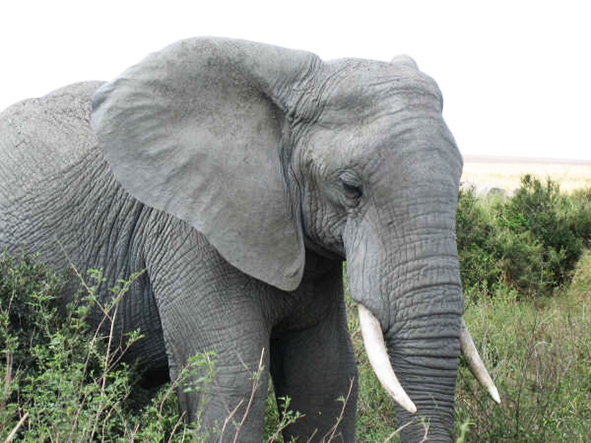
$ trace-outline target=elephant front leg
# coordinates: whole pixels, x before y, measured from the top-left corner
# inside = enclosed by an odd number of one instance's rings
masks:
[[[265,404],[269,378],[269,341],[270,329],[255,296],[251,279],[230,266],[207,243],[196,241],[190,232],[182,237],[186,241],[177,249],[148,260],[148,268],[161,322],[171,379],[177,386],[181,406],[188,422],[195,422],[200,431],[200,438],[209,441],[262,441]],[[193,359],[197,354],[213,354],[210,358],[213,364],[203,358]]]
[[[161,315],[169,363],[171,379],[176,384],[181,408],[185,413],[187,419],[200,429],[200,436],[208,436],[207,441],[262,441],[265,403],[269,378],[269,367],[268,334],[260,328],[262,320],[253,321],[254,315],[246,305],[233,314],[226,308],[223,313],[211,313],[202,318],[203,314],[191,309],[188,303],[174,315],[168,312]],[[201,322],[195,322],[194,318],[200,318]],[[250,319],[244,323],[246,316]]]
[[[338,308],[331,312],[325,320],[313,327],[302,331],[289,333],[271,342],[271,372],[278,404],[281,407],[280,397],[290,397],[290,410],[306,414],[284,430],[284,441],[291,441],[291,437],[299,437],[298,441],[338,441],[353,442],[355,438],[355,426],[357,395],[357,370],[346,322],[345,307],[342,303]]]

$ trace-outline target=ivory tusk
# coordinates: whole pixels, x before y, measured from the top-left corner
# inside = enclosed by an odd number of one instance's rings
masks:
[[[501,400],[497,389],[481,359],[466,325],[462,317],[461,326],[461,332],[460,337],[461,351],[468,360],[469,368],[482,387],[487,390],[494,401],[500,404]]]
[[[362,305],[358,303],[358,310],[360,325],[366,352],[373,370],[386,392],[402,407],[412,414],[416,413],[417,409],[413,402],[406,393],[398,380],[390,363],[380,323],[371,312]]]

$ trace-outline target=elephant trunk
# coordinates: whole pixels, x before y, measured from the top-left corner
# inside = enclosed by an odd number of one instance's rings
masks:
[[[437,369],[439,373],[436,380],[431,380],[433,367],[419,365],[417,362],[407,361],[403,364],[390,363],[389,352],[384,342],[381,328],[377,319],[362,305],[358,305],[360,324],[368,357],[377,377],[385,389],[397,403],[397,415],[400,419],[404,441],[421,441],[425,439],[446,441],[450,439],[450,428],[453,421],[453,399],[455,388],[455,377],[457,366],[455,352],[449,357],[450,361],[446,362],[444,356],[443,365]],[[449,345],[445,339],[430,341],[433,347]],[[392,361],[404,361],[409,359],[399,358]],[[417,404],[421,412],[416,416]],[[413,348],[411,340],[408,347]],[[418,340],[419,347],[423,340]],[[408,394],[404,387],[408,386]],[[388,348],[393,350],[395,345]],[[400,383],[399,375],[404,386]],[[396,367],[396,374],[393,368]]]
[[[360,325],[368,357],[378,379],[384,388],[397,403],[399,407],[399,416],[405,415],[404,410],[408,413],[413,414],[417,413],[417,408],[404,389],[394,371],[388,355],[388,350],[384,341],[383,332],[378,319],[367,309],[359,303],[358,308]],[[469,366],[474,375],[480,383],[488,392],[495,402],[500,403],[500,398],[496,387],[483,363],[473,342],[465,323],[462,318],[460,342],[462,354],[467,358]],[[415,424],[413,433],[413,426],[403,433],[406,439],[419,439],[421,431],[423,435],[421,440],[428,436],[432,439],[439,436],[443,440],[447,440],[446,423],[452,421],[451,416],[447,420],[432,427],[430,433],[427,422],[420,421],[421,427],[417,428]],[[407,422],[407,426],[411,426],[418,420],[414,417]],[[453,402],[449,409],[453,409]]]
[[[403,408],[397,408],[397,415],[400,425],[409,424],[401,430],[402,441],[421,441],[425,438],[436,441],[450,441],[452,436],[456,379],[460,352],[460,338],[463,301],[459,272],[459,265],[454,238],[440,231],[435,235],[429,235],[412,245],[402,260],[397,263],[404,269],[395,280],[382,285],[389,295],[389,317],[384,334],[390,360],[400,382],[417,408],[417,414],[411,414]]]
[[[381,374],[384,364],[371,364],[379,379],[398,404],[397,413],[403,441],[422,441],[426,433],[429,440],[450,441],[452,435],[456,378],[459,358],[463,303],[457,254],[454,237],[448,232],[430,230],[429,235],[414,240],[411,244],[386,247],[391,239],[369,235],[362,239],[358,237],[347,242],[347,271],[352,297],[360,306],[360,319],[368,356],[372,351],[363,323],[371,323],[362,319],[368,313],[382,329],[382,351],[393,372],[386,382]],[[394,394],[387,385],[393,386]]]
[[[452,437],[454,410],[455,389],[460,349],[460,334],[461,314],[457,312],[437,312],[418,318],[408,318],[403,326],[394,331],[386,332],[386,341],[392,367],[405,390],[417,409],[417,414],[412,414],[405,408],[397,406],[397,415],[400,426],[408,425],[401,429],[402,441],[423,441],[425,437],[432,441],[450,441]],[[448,291],[446,297],[452,296]],[[440,293],[447,291],[439,289]],[[430,297],[437,297],[434,293]]]

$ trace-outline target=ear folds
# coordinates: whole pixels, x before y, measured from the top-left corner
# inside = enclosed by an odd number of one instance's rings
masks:
[[[281,289],[292,290],[299,285],[304,269],[304,249],[297,196],[289,192],[282,162],[281,148],[286,103],[276,91],[276,85],[286,86],[285,81],[297,82],[302,72],[307,72],[316,59],[312,54],[253,43],[220,39],[193,39],[180,42],[150,56],[98,90],[93,98],[92,123],[113,173],[126,190],[143,203],[185,220],[201,232],[228,262],[244,272]]]

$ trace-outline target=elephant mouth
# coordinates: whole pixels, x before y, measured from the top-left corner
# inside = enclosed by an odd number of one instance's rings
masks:
[[[367,355],[373,370],[385,391],[405,410],[412,414],[417,413],[417,408],[400,383],[391,364],[384,339],[383,332],[379,321],[363,304],[358,304],[358,313],[363,340]],[[480,357],[465,323],[463,318],[461,322],[460,343],[461,351],[467,359],[471,371],[482,386],[490,395],[495,402],[500,403],[499,393]]]

